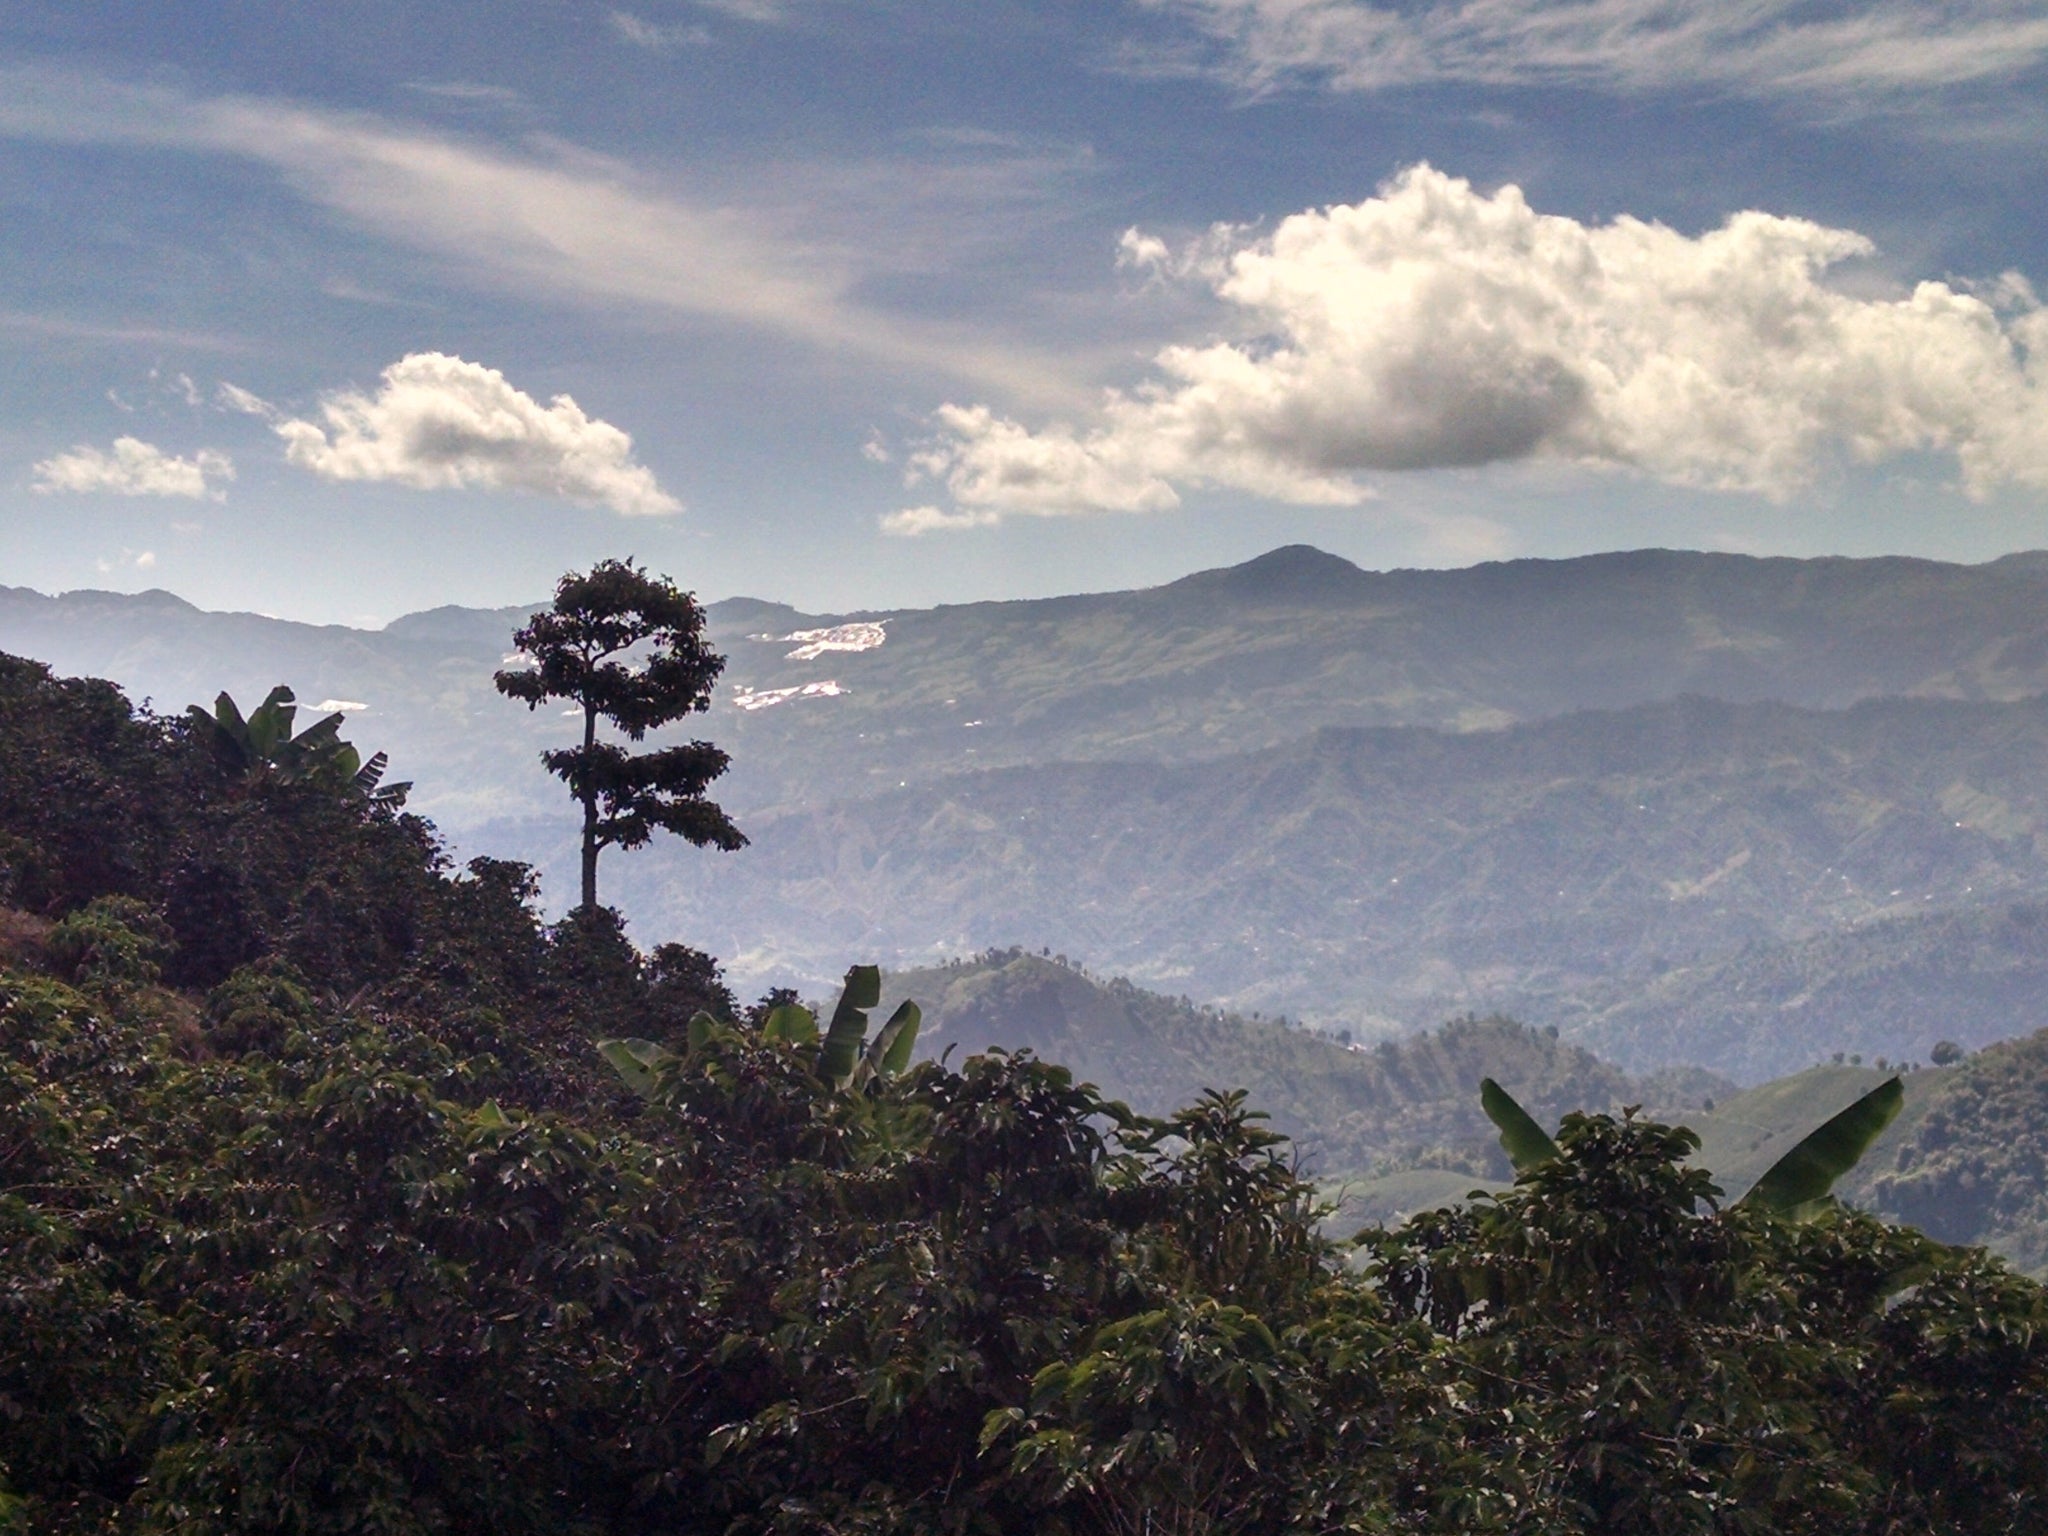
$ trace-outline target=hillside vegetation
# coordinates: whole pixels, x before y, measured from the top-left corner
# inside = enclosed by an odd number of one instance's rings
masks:
[[[1480,1104],[1480,1080],[1492,1076],[1547,1127],[1574,1111],[1615,1113],[1628,1106],[1698,1132],[1703,1144],[1691,1161],[1710,1171],[1729,1199],[1738,1198],[1801,1137],[1892,1075],[1872,1058],[1821,1064],[1744,1089],[1698,1068],[1634,1076],[1553,1033],[1499,1017],[1458,1019],[1417,1034],[1357,1046],[1280,1021],[1256,1020],[1148,991],[1122,978],[1099,979],[1069,960],[1010,949],[888,977],[882,1008],[909,996],[924,1005],[923,1053],[1031,1049],[1143,1113],[1164,1113],[1212,1088],[1236,1086],[1299,1151],[1304,1172],[1343,1202],[1335,1226],[1394,1220],[1463,1200],[1476,1188],[1505,1189],[1513,1173]],[[1868,1211],[1922,1228],[1946,1242],[1987,1246],[2031,1274],[2048,1277],[2048,1030],[1941,1067],[1917,1066],[1905,1075],[1906,1107],[1839,1189],[1843,1198]]]
[[[1305,1169],[1326,1182],[1425,1162],[1507,1178],[1509,1170],[1479,1104],[1480,1081],[1491,1075],[1534,1111],[1555,1120],[1573,1109],[1613,1111],[1634,1103],[1665,1119],[1680,1116],[1736,1088],[1707,1072],[1681,1069],[1639,1080],[1550,1033],[1497,1017],[1460,1019],[1414,1036],[1353,1048],[1332,1037],[1276,1021],[1254,1020],[1146,991],[1123,978],[1096,979],[1067,962],[1009,949],[941,967],[890,974],[883,1004],[914,997],[924,1009],[923,1050],[1029,1049],[1068,1068],[1144,1114],[1163,1114],[1211,1089],[1239,1088],[1303,1154]]]

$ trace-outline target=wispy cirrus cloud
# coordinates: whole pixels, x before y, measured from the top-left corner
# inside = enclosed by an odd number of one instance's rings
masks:
[[[0,311],[0,330],[8,330],[70,342],[79,341],[118,347],[176,347],[181,349],[232,353],[250,350],[247,343],[238,338],[150,326],[130,326],[77,320],[55,315]]]
[[[607,23],[614,35],[624,42],[651,52],[664,53],[687,47],[704,46],[712,40],[709,31],[701,25],[686,25],[654,21],[631,11],[615,9],[607,15]]]
[[[1125,240],[1126,261],[1211,292],[1252,338],[1172,346],[1157,355],[1155,377],[1134,392],[1112,392],[1091,419],[1032,427],[983,406],[946,405],[909,461],[911,482],[942,485],[954,509],[903,514],[901,533],[970,526],[999,517],[1154,511],[1176,505],[1186,487],[1214,486],[1293,504],[1349,505],[1375,494],[1364,474],[1544,459],[1632,471],[1671,484],[1785,497],[1838,461],[1876,463],[1908,453],[1951,454],[1971,495],[2013,485],[2048,491],[2048,312],[2017,273],[1970,290],[1931,280],[1897,296],[1862,297],[1828,286],[1829,270],[1872,249],[1864,236],[1798,219],[1745,211],[1697,237],[1630,217],[1597,226],[1534,211],[1514,186],[1486,195],[1466,182],[1418,165],[1361,203],[1295,214],[1262,238],[1225,226],[1180,251],[1135,232]]]
[[[34,464],[32,488],[39,493],[112,494],[126,496],[161,496],[196,499],[223,495],[219,483],[235,479],[233,460],[225,453],[203,448],[189,458],[168,454],[155,445],[132,436],[116,437],[109,452],[84,443]]]
[[[946,375],[1039,400],[1074,397],[1070,364],[972,331],[881,310],[863,300],[858,289],[879,261],[841,240],[816,238],[780,210],[766,213],[658,186],[623,162],[534,138],[513,149],[377,118],[264,99],[205,97],[41,67],[0,68],[0,135],[73,143],[112,143],[236,157],[269,166],[304,198],[396,243],[431,254],[460,278],[521,294],[721,321],[901,369]]]
[[[219,396],[224,407],[266,420],[284,443],[287,461],[330,481],[386,482],[424,489],[502,489],[551,496],[632,516],[662,515],[681,511],[681,503],[660,486],[652,472],[633,458],[630,435],[608,422],[590,417],[566,394],[545,405],[517,389],[497,370],[442,353],[408,354],[384,370],[375,391],[341,390],[326,396],[314,418],[291,417],[244,388],[223,383]]]
[[[1132,54],[1132,65],[1161,72],[1209,74],[1256,95],[1289,84],[1315,83],[1353,92],[1446,81],[1515,86],[1572,84],[1630,92],[1695,88],[1746,95],[1876,102],[1947,87],[2013,77],[2048,62],[2048,18],[2032,0],[1903,0],[1859,6],[1817,6],[1801,0],[1438,0],[1402,6],[1365,0],[1137,0],[1142,7],[1184,21],[1195,35],[1162,52]]]

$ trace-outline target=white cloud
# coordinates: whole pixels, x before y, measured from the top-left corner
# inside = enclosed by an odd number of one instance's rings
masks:
[[[615,35],[628,44],[653,52],[669,52],[684,47],[705,45],[711,41],[709,32],[701,26],[686,26],[654,22],[631,12],[614,9],[607,15],[608,24]]]
[[[453,102],[504,107],[524,106],[524,100],[517,92],[504,86],[461,80],[434,81],[415,80],[404,82],[404,89],[426,96]]]
[[[1155,268],[1189,273],[1234,312],[1256,339],[1169,347],[1157,356],[1157,377],[1133,393],[1111,393],[1092,423],[1031,429],[980,406],[941,408],[935,438],[911,459],[913,476],[943,482],[957,511],[908,518],[903,532],[958,525],[961,516],[1151,510],[1175,504],[1177,486],[1212,485],[1295,503],[1352,504],[1373,494],[1360,472],[1467,466],[1540,457],[1639,471],[1675,484],[1786,495],[1843,457],[1869,463],[1912,452],[1953,453],[1972,495],[2006,484],[2048,489],[2048,313],[2016,274],[1985,286],[1989,299],[1934,281],[1895,297],[1857,297],[1827,286],[1829,269],[1872,248],[1859,234],[1749,211],[1698,237],[1627,217],[1597,226],[1535,212],[1513,186],[1487,197],[1465,182],[1418,165],[1362,203],[1297,214],[1263,237],[1213,230],[1187,261],[1163,256],[1141,237],[1125,243]]]
[[[946,405],[935,414],[944,435],[911,456],[911,483],[927,478],[943,480],[956,503],[990,512],[1054,515],[1077,509],[1136,512],[1164,510],[1180,500],[1169,481],[1150,466],[1156,458],[1142,434],[1106,429],[1083,435],[1062,424],[1034,432],[981,406]],[[936,526],[927,508],[893,515],[919,523],[896,531],[923,531]],[[1111,405],[1112,414],[1128,409],[1129,402],[1116,398]]]
[[[224,493],[212,482],[232,480],[235,472],[229,455],[205,448],[188,458],[168,455],[154,445],[129,435],[115,439],[111,453],[83,444],[34,464],[33,489],[39,493],[100,493],[130,496],[221,497]]]
[[[223,382],[218,385],[217,398],[222,408],[240,414],[250,415],[273,422],[280,418],[280,414],[273,405],[245,389],[230,382]]]
[[[121,348],[140,347],[227,352],[247,352],[250,348],[238,338],[172,330],[156,327],[111,325],[73,320],[59,316],[0,310],[0,329],[72,341],[81,341]],[[0,71],[0,131],[5,129],[7,105],[3,95],[9,83],[4,71]]]
[[[94,559],[95,569],[102,574],[112,574],[126,566],[139,570],[153,569],[158,559],[153,551],[145,550],[141,551],[125,548],[116,556],[99,556]]]
[[[761,24],[779,24],[788,21],[791,7],[789,0],[695,0],[700,7],[735,19]]]
[[[883,533],[901,537],[915,537],[934,532],[956,531],[970,528],[991,526],[1000,521],[1000,514],[992,510],[950,510],[934,505],[920,505],[885,514],[878,521]]]
[[[387,481],[420,488],[486,488],[525,491],[608,508],[626,515],[658,515],[679,511],[681,504],[659,486],[652,472],[633,460],[628,433],[588,415],[568,395],[557,395],[546,407],[514,387],[497,370],[441,353],[415,353],[385,368],[375,394],[343,390],[324,399],[316,420],[270,416],[290,462],[332,481]],[[224,385],[223,396],[254,415],[272,410],[248,392]]]
[[[1162,58],[1159,68],[1216,74],[1253,93],[1298,80],[1318,80],[1340,90],[1369,90],[1442,81],[1505,85],[1577,84],[1627,91],[1695,87],[1790,98],[1875,99],[2016,75],[2048,59],[2048,18],[2032,0],[1988,0],[1975,4],[1914,0],[1841,8],[1784,0],[1450,0],[1403,6],[1361,0],[1140,0],[1146,7],[1182,17],[1212,46],[1208,54]]]

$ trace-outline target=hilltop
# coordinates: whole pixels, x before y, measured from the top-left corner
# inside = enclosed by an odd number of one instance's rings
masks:
[[[1142,1113],[1162,1114],[1210,1089],[1236,1088],[1299,1148],[1318,1177],[1334,1180],[1425,1160],[1506,1174],[1489,1125],[1479,1107],[1479,1081],[1492,1075],[1535,1110],[1555,1116],[1574,1108],[1616,1109],[1632,1102],[1675,1116],[1736,1090],[1725,1080],[1698,1069],[1677,1069],[1638,1079],[1549,1032],[1497,1017],[1458,1019],[1412,1037],[1365,1046],[1277,1020],[1254,1019],[1151,992],[1122,977],[1096,978],[1068,961],[1011,949],[937,967],[890,973],[883,1006],[912,997],[926,1013],[921,1048],[929,1054],[1024,1048],[1064,1065]]]

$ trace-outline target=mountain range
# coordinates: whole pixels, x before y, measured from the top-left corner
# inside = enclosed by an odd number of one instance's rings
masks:
[[[1800,561],[1659,550],[1438,571],[1367,572],[1312,549],[1293,547],[1151,590],[901,611],[813,614],[750,598],[711,604],[709,633],[730,664],[702,733],[734,754],[718,795],[754,841],[731,857],[672,847],[606,859],[604,885],[646,943],[678,937],[718,953],[742,984],[823,981],[856,957],[909,966],[999,945],[1051,946],[1155,989],[1371,1036],[1503,1009],[1640,1072],[1688,1061],[1752,1082],[1847,1051],[1921,1057],[1937,1038],[1977,1046],[2048,1025],[2041,915],[2048,890],[2048,553],[1962,566],[1907,559]],[[114,680],[172,711],[225,688],[246,702],[285,680],[307,705],[343,708],[363,749],[382,748],[459,850],[530,859],[565,893],[573,828],[566,801],[534,760],[564,724],[499,699],[488,681],[530,605],[420,612],[372,631],[203,612],[167,594],[0,592],[0,648]]]

